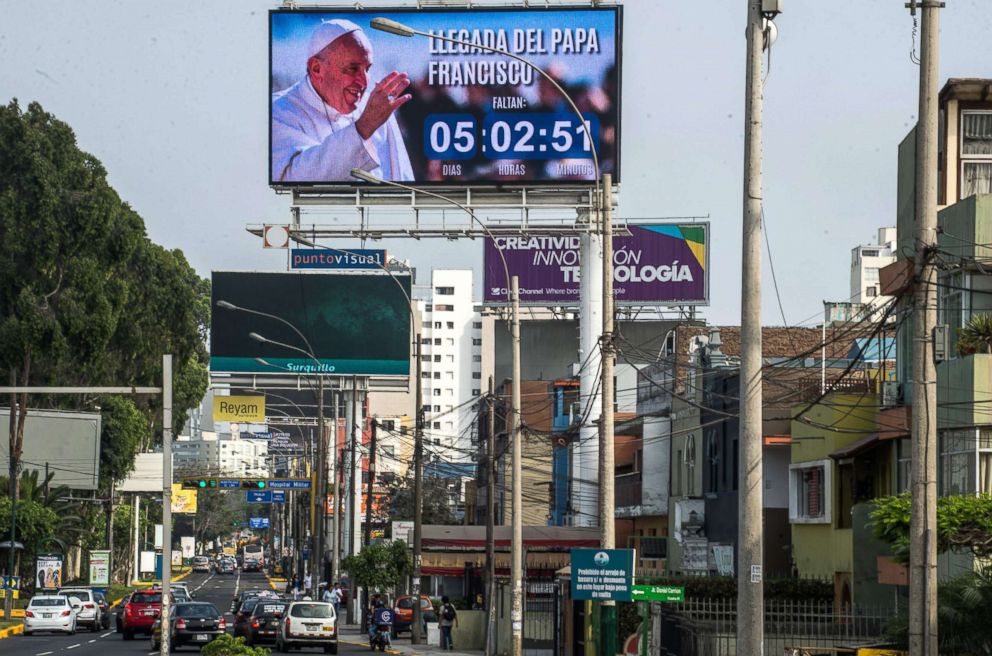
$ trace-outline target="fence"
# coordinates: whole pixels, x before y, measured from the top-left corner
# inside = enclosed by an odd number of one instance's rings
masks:
[[[826,649],[834,649],[876,643],[882,640],[886,623],[894,614],[891,610],[860,607],[836,610],[831,602],[815,601],[765,600],[764,654],[784,654],[788,648],[802,654],[805,649],[817,654]],[[737,611],[735,599],[709,599],[691,598],[680,604],[666,604],[662,606],[662,642],[660,654],[667,656],[736,656]]]

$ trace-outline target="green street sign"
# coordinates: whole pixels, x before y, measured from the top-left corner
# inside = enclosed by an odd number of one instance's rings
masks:
[[[645,585],[633,585],[631,591],[631,601],[648,601],[671,602],[684,602],[685,598],[685,588],[681,586]]]

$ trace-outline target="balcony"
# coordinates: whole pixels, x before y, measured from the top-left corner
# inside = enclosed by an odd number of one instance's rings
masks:
[[[667,538],[663,536],[629,536],[627,547],[635,549],[638,561],[636,569],[639,576],[664,576],[667,558]]]
[[[642,502],[642,472],[634,472],[615,476],[615,498],[616,516],[621,517],[636,516],[640,514],[638,510]]]

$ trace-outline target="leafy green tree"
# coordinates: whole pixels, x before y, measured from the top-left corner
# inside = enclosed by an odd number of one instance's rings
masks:
[[[980,558],[992,557],[992,495],[978,495],[938,497],[937,502],[937,548],[940,553],[948,551],[969,552]],[[911,509],[911,498],[909,492],[899,495],[874,500],[876,508],[871,514],[874,537],[889,544],[897,561],[908,562],[910,546],[909,534]]]
[[[357,554],[346,557],[342,562],[341,567],[349,573],[353,582],[374,591],[385,592],[394,589],[412,572],[412,562],[408,545],[401,540],[387,543],[374,544],[365,547]]]
[[[162,353],[174,354],[175,429],[186,423],[186,409],[197,405],[207,386],[205,337],[209,320],[209,282],[197,276],[180,251],[164,249],[148,240],[141,217],[109,186],[105,169],[95,157],[79,149],[70,127],[32,102],[24,111],[15,99],[0,109],[0,237],[5,245],[0,251],[0,379],[20,385],[153,385],[161,383]],[[149,447],[160,435],[160,397],[150,396],[128,399],[133,407],[107,400],[58,396],[30,398],[31,403],[66,409],[88,409],[99,400],[106,408],[107,429],[101,437],[103,488],[126,474],[132,465],[135,447]],[[28,397],[9,398],[12,409],[10,455],[12,471],[19,472]],[[133,408],[145,415],[145,430],[139,433]],[[10,478],[10,496],[18,498],[19,475]]]
[[[54,537],[55,530],[58,523],[58,517],[54,510],[47,508],[41,503],[35,501],[19,500],[17,504],[17,530],[16,539],[24,545],[24,550],[20,555],[19,574],[30,578],[30,563],[33,563],[35,555],[43,551],[44,543],[47,539]],[[11,521],[11,498],[3,496],[0,500],[0,526],[9,528]],[[6,558],[1,565],[6,568]]]

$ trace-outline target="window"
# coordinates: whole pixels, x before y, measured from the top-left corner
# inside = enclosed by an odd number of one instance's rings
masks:
[[[861,253],[863,257],[879,257],[879,250],[875,249],[862,249]]]
[[[421,372],[421,378],[425,379],[429,379],[431,377],[431,373],[429,372],[423,371],[425,372]]]
[[[480,363],[482,360],[482,356],[480,355],[473,355],[473,362]]]
[[[437,421],[433,422],[433,429],[438,430],[441,428],[441,422]],[[439,444],[439,440],[435,438],[434,442],[435,444]]]
[[[449,312],[454,311],[454,306],[449,304],[439,304],[435,306],[437,312],[445,312],[445,311]]]
[[[433,310],[433,305],[431,304],[426,304],[425,307],[425,312],[428,313],[432,312]]]
[[[422,328],[426,329],[430,329],[432,324],[431,323],[430,321],[423,321],[422,324]]]
[[[956,354],[956,346],[958,335],[958,330],[966,323],[970,313],[969,295],[965,291],[971,288],[972,282],[968,276],[959,271],[948,275],[940,276],[938,287],[938,309],[940,317],[940,322],[948,325],[948,353]]]
[[[421,344],[426,345],[430,345],[431,343],[431,339],[429,338],[421,338]]]
[[[477,321],[472,324],[473,329],[482,329],[482,322]]]
[[[902,493],[910,490],[911,476],[911,463],[912,459],[911,450],[911,441],[907,438],[897,440],[896,445],[897,473],[896,471],[896,493]]]
[[[439,388],[434,388],[433,393],[434,396],[440,396],[441,394],[441,389]]]
[[[433,378],[436,379],[440,379],[441,377],[441,372],[437,371],[438,372],[433,372]]]
[[[482,339],[480,338],[473,338],[472,342],[474,347],[475,346],[482,346]]]
[[[435,329],[441,329],[442,327],[442,322],[434,322],[433,327]]]
[[[441,357],[443,357],[439,354],[437,354],[433,356],[433,362],[440,363],[441,361]]]
[[[866,297],[871,298],[876,297],[877,295],[877,287],[875,286],[870,286],[866,288]]]
[[[473,372],[472,374],[472,378],[475,379],[481,379],[481,372]]]
[[[941,495],[959,495],[981,493],[992,493],[992,429],[967,428],[954,430],[941,431],[938,439],[940,446],[938,480],[938,487]]]
[[[451,381],[455,380],[454,379],[454,373],[449,371],[450,372],[445,372],[445,379]]]
[[[960,142],[961,174],[960,186],[962,198],[981,193],[992,193],[992,112],[984,111],[966,111],[961,114]]]
[[[832,461],[827,459],[818,461],[790,465],[789,492],[789,504],[790,522],[795,523],[814,523],[827,524],[831,523],[832,499]]]
[[[440,346],[442,343],[442,342],[441,338],[435,338],[434,341],[434,345]]]
[[[445,361],[450,364],[454,364],[454,355],[445,355]]]
[[[445,286],[445,287],[435,287],[435,293],[439,295],[454,295],[455,292],[454,287],[450,287]]]
[[[445,341],[445,345],[448,346],[454,346],[455,340],[452,338],[446,338]]]
[[[445,388],[444,393],[449,396],[453,395],[453,390],[450,388]]]
[[[380,421],[380,425],[384,430],[392,432],[395,431],[395,420],[386,420],[381,422]]]
[[[383,445],[382,450],[384,455],[389,458],[395,458],[395,447],[391,445]]]
[[[444,423],[445,430],[451,431],[454,427],[453,426],[453,422],[448,421]]]
[[[867,267],[864,271],[864,282],[879,282],[879,269],[876,267]]]
[[[434,405],[433,407],[433,411],[436,413],[440,413],[441,411],[441,406],[439,405]]]
[[[432,360],[432,356],[430,355],[421,355],[420,358],[421,362],[431,362]]]
[[[477,397],[481,395],[481,390],[479,389],[473,389],[472,391],[472,395],[473,397]]]
[[[455,328],[454,322],[448,321],[450,322],[446,322],[446,325],[447,329],[452,330]]]

